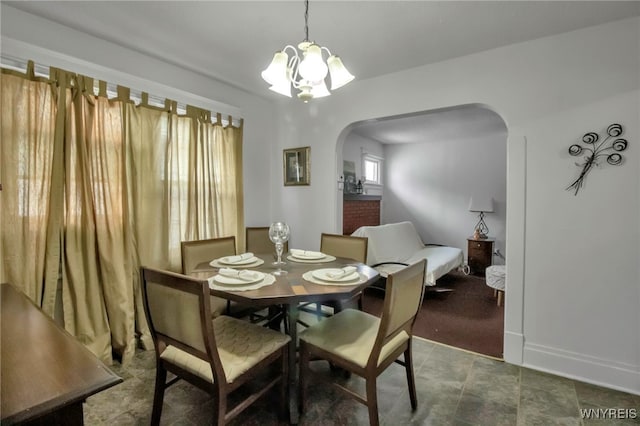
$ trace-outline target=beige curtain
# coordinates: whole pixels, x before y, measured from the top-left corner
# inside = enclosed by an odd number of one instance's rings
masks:
[[[4,279],[21,289],[28,297],[41,307],[43,301],[45,281],[45,266],[47,250],[47,238],[54,159],[54,133],[56,113],[56,99],[48,81],[34,76],[33,63],[29,63],[27,76],[4,69],[0,75],[1,105],[0,162],[2,207],[0,215]],[[57,266],[53,274],[47,294],[55,294],[58,277]],[[47,313],[53,316],[53,304],[48,304]]]
[[[67,92],[69,101],[65,130],[65,206],[63,272],[63,301],[66,328],[103,360],[110,362],[112,351],[120,355],[124,363],[132,357],[135,349],[133,284],[134,269],[131,247],[131,239],[128,216],[122,102],[93,94],[93,80],[79,75],[74,81],[74,89]]]
[[[187,239],[195,240],[199,239],[235,235],[239,247],[244,247],[244,233],[242,180],[242,162],[241,128],[223,127],[220,115],[214,124],[208,112],[189,107],[187,113],[193,117],[194,137],[188,153],[189,159],[188,168],[190,172],[188,194]]]
[[[106,363],[111,364],[113,352],[125,363],[133,357],[137,338],[145,349],[153,347],[144,314],[139,276],[140,265],[180,270],[180,241],[234,235],[241,239],[244,234],[242,195],[242,129],[211,122],[209,113],[193,108],[184,116],[178,115],[176,102],[167,100],[164,109],[149,106],[146,94],[137,107],[129,99],[129,89],[118,87],[118,99],[107,99],[105,82],[99,82],[99,94],[94,94],[94,81],[90,78],[52,68],[49,83],[37,79],[4,72],[2,83],[2,182],[20,182],[9,191],[3,190],[2,255],[8,281],[18,283],[32,299],[52,313],[60,266],[62,270],[62,294],[65,327]]]

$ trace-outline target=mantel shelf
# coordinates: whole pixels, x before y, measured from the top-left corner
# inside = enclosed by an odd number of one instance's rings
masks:
[[[349,194],[345,193],[344,195],[343,193],[343,199],[349,201],[377,201],[381,200],[381,196],[379,195],[356,194]]]

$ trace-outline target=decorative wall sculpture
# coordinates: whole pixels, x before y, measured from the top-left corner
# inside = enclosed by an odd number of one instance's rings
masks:
[[[586,133],[582,138],[582,142],[587,145],[583,146],[576,144],[571,145],[568,150],[569,154],[573,156],[578,156],[585,152],[584,163],[575,163],[577,166],[582,168],[580,175],[575,181],[565,189],[574,191],[575,196],[584,184],[584,180],[589,171],[595,166],[599,166],[602,158],[606,157],[606,162],[611,165],[619,165],[623,162],[623,157],[619,152],[624,151],[627,147],[628,143],[626,139],[619,138],[623,132],[622,125],[614,123],[609,126],[606,131],[607,135],[603,140],[599,141],[600,137],[597,133],[593,132]]]

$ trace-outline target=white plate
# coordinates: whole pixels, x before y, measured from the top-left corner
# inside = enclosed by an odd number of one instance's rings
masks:
[[[291,255],[290,255],[286,258],[292,262],[301,263],[309,263],[307,264],[313,263],[317,264],[328,263],[333,261],[337,259],[334,256],[328,255],[322,258],[318,259],[305,259],[297,258]]]
[[[325,269],[312,270],[312,276],[316,278],[324,281],[333,282],[344,282],[355,281],[359,279],[359,274],[357,270],[349,274],[341,276],[338,278],[332,278],[327,274],[338,273],[343,269],[335,268],[325,268]]]
[[[315,260],[322,259],[326,257],[326,255],[322,253],[304,254],[297,254],[293,252],[292,251],[291,255],[296,258],[306,260]]]
[[[210,262],[209,265],[218,268],[229,267],[233,267],[237,269],[246,268],[251,268],[259,266],[263,264],[265,260],[255,257],[252,263],[242,264],[230,264],[222,263],[217,259]]]
[[[257,257],[253,256],[253,257],[235,262],[229,262],[224,260],[228,258],[227,257],[223,257],[218,259],[219,262],[226,265],[244,265],[253,263],[259,260]]]
[[[253,271],[254,274],[256,274],[256,278],[251,280],[245,279],[236,278],[218,274],[214,277],[214,281],[221,284],[230,285],[247,285],[259,282],[265,278],[265,274],[257,271]]]
[[[215,290],[219,290],[227,292],[231,291],[236,292],[255,290],[267,286],[274,284],[276,280],[274,276],[267,273],[262,281],[256,283],[245,285],[238,285],[228,286],[219,284],[215,282],[214,277],[208,279],[210,288]]]

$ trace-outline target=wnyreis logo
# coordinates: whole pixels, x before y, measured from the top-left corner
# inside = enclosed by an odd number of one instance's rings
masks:
[[[588,409],[580,409],[580,414],[582,419],[586,419],[590,420],[599,419],[607,420],[618,419],[635,419],[638,417],[637,408],[590,408]]]

